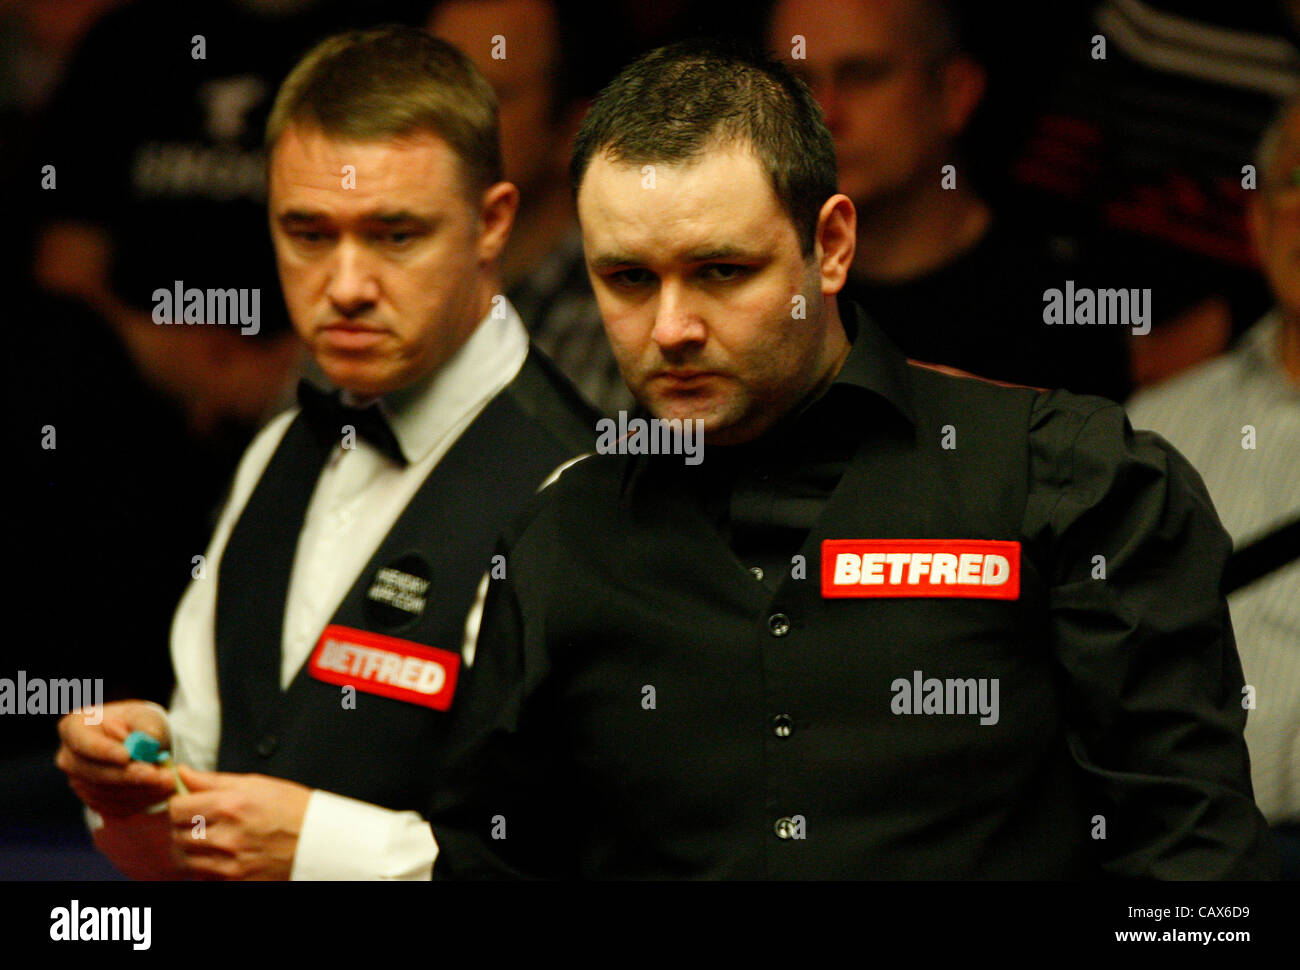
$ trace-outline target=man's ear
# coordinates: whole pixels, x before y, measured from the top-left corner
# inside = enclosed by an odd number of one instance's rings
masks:
[[[969,56],[958,54],[948,59],[942,67],[943,112],[945,129],[950,137],[957,137],[966,127],[984,95],[987,84],[987,73],[983,66]]]
[[[519,202],[519,191],[512,183],[503,181],[494,184],[484,191],[481,197],[479,218],[481,230],[478,246],[478,256],[480,263],[490,263],[499,257],[507,242]]]
[[[821,290],[826,296],[838,293],[845,286],[856,248],[856,211],[850,199],[845,194],[836,194],[828,199],[821,208],[815,233],[815,254],[821,279]]]

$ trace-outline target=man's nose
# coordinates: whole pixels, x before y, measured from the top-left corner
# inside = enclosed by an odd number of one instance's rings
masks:
[[[666,280],[661,282],[657,302],[654,327],[651,336],[655,343],[667,354],[694,344],[703,344],[707,338],[707,329],[694,300],[686,288],[676,281]]]
[[[378,301],[379,289],[371,258],[362,245],[355,241],[345,239],[340,242],[334,256],[334,261],[327,287],[327,296],[338,312],[350,316],[365,310]]]

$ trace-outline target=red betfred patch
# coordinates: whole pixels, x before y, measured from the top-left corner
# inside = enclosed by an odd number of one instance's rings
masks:
[[[353,687],[358,690],[443,711],[450,709],[461,661],[459,654],[413,642],[353,628],[332,625],[325,628],[309,660],[309,671],[312,676],[327,683]]]
[[[822,595],[827,598],[961,597],[1017,600],[1020,587],[1020,543],[1015,541],[942,539],[888,539],[866,540],[839,539],[823,541],[821,563]]]

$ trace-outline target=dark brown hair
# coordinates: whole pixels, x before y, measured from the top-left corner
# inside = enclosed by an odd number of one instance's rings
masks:
[[[598,153],[629,163],[686,163],[718,145],[741,145],[752,151],[766,172],[776,196],[796,228],[805,257],[812,252],[817,221],[823,202],[837,192],[837,170],[833,143],[820,109],[807,87],[782,64],[757,49],[711,41],[686,41],[653,50],[622,71],[597,97],[576,138],[569,174],[575,196],[593,157]]]

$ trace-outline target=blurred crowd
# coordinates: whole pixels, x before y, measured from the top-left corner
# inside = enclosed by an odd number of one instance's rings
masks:
[[[847,290],[910,356],[999,380],[1131,400],[1134,425],[1162,432],[1197,465],[1233,539],[1244,549],[1300,514],[1300,116],[1289,104],[1300,77],[1300,2],[1226,4],[1200,0],[943,3],[924,0],[776,0],[770,4],[690,0],[612,0],[599,6],[541,0],[191,0],[0,0],[0,164],[8,214],[0,268],[10,298],[6,388],[11,397],[8,454],[18,456],[16,584],[7,584],[7,611],[20,628],[0,675],[104,677],[107,697],[169,698],[168,625],[245,445],[312,367],[293,336],[281,301],[266,224],[262,127],[281,77],[316,40],[342,29],[390,21],[422,26],[463,49],[498,93],[506,178],[518,185],[522,202],[503,265],[507,293],[537,342],[595,406],[611,414],[633,405],[608,348],[586,274],[567,176],[569,145],[589,98],[631,58],[667,41],[699,33],[761,43],[788,60],[821,104],[837,147],[841,187],[858,209],[858,248]],[[1284,559],[1230,599],[1247,682],[1262,684],[1247,731],[1253,757],[1273,767],[1255,777],[1258,804],[1274,824],[1300,823],[1300,570]],[[0,736],[7,777],[0,820],[75,818],[77,803],[52,765],[53,718],[6,718]],[[255,336],[224,327],[155,326],[150,293],[179,281],[187,287],[261,288],[261,323]],[[1047,293],[1124,290],[1149,317],[1098,325],[1046,322]],[[36,447],[31,428],[54,428],[57,447]]]

